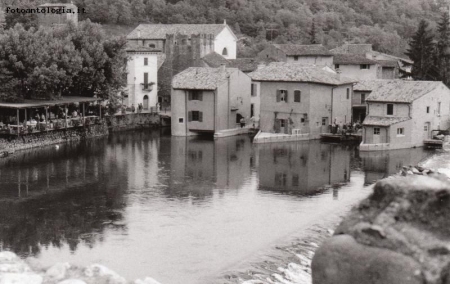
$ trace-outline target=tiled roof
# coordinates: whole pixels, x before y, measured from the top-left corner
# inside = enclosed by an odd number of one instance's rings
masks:
[[[341,46],[331,50],[329,51],[336,54],[357,54],[364,55],[368,52],[372,52],[372,45],[370,44],[345,44]]]
[[[367,101],[394,102],[410,103],[428,93],[432,91],[440,86],[444,86],[442,82],[436,81],[416,81],[394,80],[385,80],[381,82],[383,82],[373,89],[370,95],[366,100]],[[448,88],[444,87],[446,88],[448,92]]]
[[[203,57],[202,60],[210,67],[216,68],[223,64],[227,65],[228,67],[229,61],[221,55],[215,52],[211,52]]]
[[[245,73],[251,72],[257,69],[258,65],[258,61],[252,58],[239,58],[235,59],[231,59],[227,61],[229,61],[229,67],[237,68],[243,72],[247,72]]]
[[[210,90],[214,90],[222,83],[226,81],[229,75],[239,70],[235,68],[225,68],[195,67],[191,67],[174,76],[172,83],[172,87],[175,89],[189,89]]]
[[[274,62],[266,66],[259,68],[248,75],[255,81],[273,81],[296,82],[306,82],[323,84],[334,85],[340,85],[354,83],[356,80],[344,77],[329,71],[325,71],[322,67],[302,65],[296,63]]]
[[[376,61],[380,66],[385,67],[389,67],[394,68],[399,66],[397,60],[376,60]]]
[[[161,49],[148,47],[144,46],[140,46],[132,45],[134,46],[129,45],[131,46],[126,46],[126,49],[124,49],[128,52],[161,52]]]
[[[376,64],[376,61],[368,59],[364,55],[354,54],[335,54],[333,59],[333,63],[336,64],[346,65],[359,64]]]
[[[379,55],[387,57],[392,58],[392,60],[399,60],[405,63],[412,64],[413,64],[413,61],[407,58],[401,57],[396,56],[379,52],[375,51],[372,51],[371,54],[375,56]]]
[[[331,52],[326,49],[323,45],[319,44],[308,45],[288,44],[274,44],[274,46],[284,52],[286,55],[291,56],[303,56],[314,55],[331,56],[332,54]]]
[[[356,91],[371,91],[375,89],[389,81],[391,80],[384,80],[380,79],[378,80],[362,80],[353,86],[353,90]]]
[[[141,24],[133,30],[129,35],[128,33],[127,39],[165,39],[167,34],[180,34],[184,35],[201,34],[211,34],[216,36],[227,26],[223,24]],[[138,37],[138,30],[140,33],[140,37]]]
[[[412,119],[408,117],[383,117],[371,116],[367,116],[364,121],[363,124],[365,126],[388,126],[405,121]]]

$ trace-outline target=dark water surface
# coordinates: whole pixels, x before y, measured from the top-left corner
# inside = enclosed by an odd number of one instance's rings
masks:
[[[369,194],[366,186],[376,180],[398,172],[405,165],[415,164],[434,153],[419,148],[379,153],[359,153],[354,146],[322,144],[318,141],[278,143],[253,145],[247,136],[230,137],[215,141],[210,139],[172,137],[157,131],[137,131],[116,134],[103,138],[20,152],[9,158],[0,160],[0,250],[10,250],[45,268],[59,261],[82,265],[102,263],[128,279],[150,276],[164,284],[208,283],[214,276],[273,245],[279,240],[305,230],[313,223],[355,203]]]

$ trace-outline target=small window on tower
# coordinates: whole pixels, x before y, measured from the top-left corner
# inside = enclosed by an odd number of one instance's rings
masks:
[[[224,56],[228,55],[227,48],[224,48],[222,52],[222,56],[223,54]]]

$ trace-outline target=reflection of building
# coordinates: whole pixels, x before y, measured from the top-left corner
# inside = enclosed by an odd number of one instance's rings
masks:
[[[329,51],[321,44],[305,45],[293,44],[273,44],[262,50],[258,55],[258,60],[263,61],[291,62],[308,65],[332,66],[333,62],[333,54]]]
[[[349,182],[350,178],[350,162],[351,156],[349,151],[343,150],[341,146],[326,144],[322,144],[314,141],[308,142],[291,142],[276,144],[271,143],[267,144],[258,145],[257,152],[259,161],[258,168],[260,184],[260,188],[269,190],[280,191],[288,191],[297,192],[301,194],[312,194],[316,192],[325,185]]]
[[[327,67],[322,68],[291,63],[284,63],[274,62],[262,67],[249,74],[253,81],[259,83],[257,88],[260,93],[260,111],[261,115],[260,128],[262,132],[286,134],[294,136],[304,140],[319,138],[321,133],[330,133],[329,127],[333,122],[340,123],[349,123],[351,119],[351,97],[353,80],[343,77]]]
[[[416,165],[429,156],[433,154],[433,152],[427,151],[422,148],[417,148],[413,149],[403,149],[381,152],[360,152],[359,155],[362,160],[363,164],[362,166],[365,173],[365,183],[368,184],[373,183],[378,180],[400,172],[401,168],[405,166]]]
[[[54,27],[60,25],[64,25],[69,22],[73,22],[74,24],[78,24],[78,8],[74,4],[68,3],[48,3],[37,6],[41,12],[37,13],[38,19],[38,25],[41,26]],[[42,12],[44,9],[45,13]]]
[[[245,136],[231,136],[216,141],[198,138],[172,137],[171,142],[171,167],[170,186],[167,193],[171,195],[180,197],[192,195],[196,197],[203,197],[211,195],[214,188],[220,189],[229,188],[237,189],[241,187],[245,179],[251,175],[250,163],[252,151],[252,145],[250,139]]]
[[[173,81],[172,102],[172,135],[177,136],[187,136],[206,132],[213,134],[222,130],[238,128],[241,118],[249,118],[251,110],[250,98],[251,78],[236,68],[225,68],[225,65],[218,68],[192,67],[187,69],[174,77]]]
[[[368,110],[368,114],[363,123],[363,141],[360,146],[360,151],[383,150],[396,149],[423,146],[424,140],[431,139],[433,130],[447,130],[449,126],[450,111],[448,106],[450,105],[450,91],[442,82],[418,81],[388,80],[374,88],[366,100]]]

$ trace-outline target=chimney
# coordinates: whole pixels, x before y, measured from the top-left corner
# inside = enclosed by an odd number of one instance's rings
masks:
[[[137,37],[140,38],[141,36],[140,31],[137,31]]]
[[[224,21],[224,25],[227,25],[226,20],[225,18]]]
[[[341,71],[338,67],[338,69],[336,69],[337,79],[340,80],[341,78]]]
[[[226,71],[226,65],[223,63],[222,63],[219,68],[220,68],[220,71]]]

